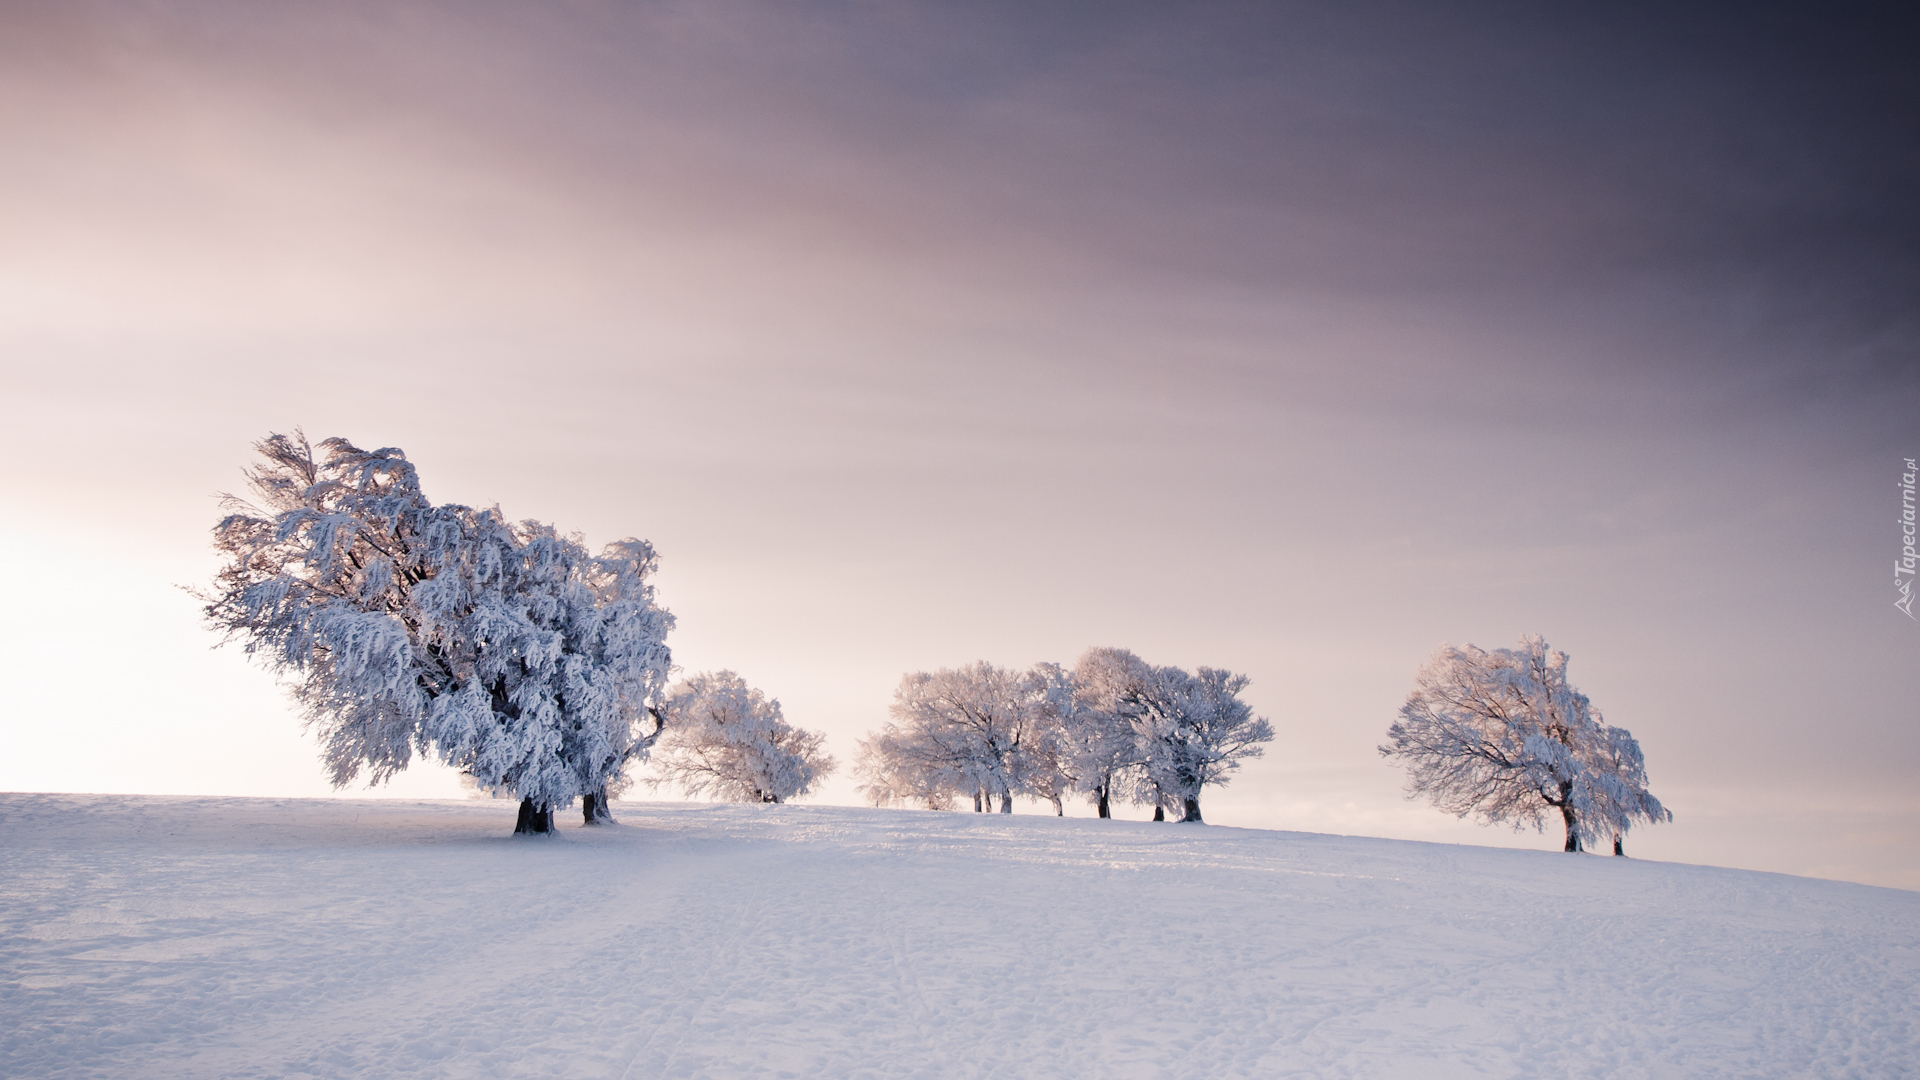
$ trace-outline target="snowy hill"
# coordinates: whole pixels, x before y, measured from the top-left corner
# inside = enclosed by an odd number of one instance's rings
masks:
[[[1603,857],[1167,824],[859,809],[622,804],[616,829],[567,828],[557,839],[511,838],[512,808],[504,803],[0,795],[0,1076],[692,1077],[777,1076],[890,1077],[1897,1077],[1920,1072],[1920,894],[1819,880]]]

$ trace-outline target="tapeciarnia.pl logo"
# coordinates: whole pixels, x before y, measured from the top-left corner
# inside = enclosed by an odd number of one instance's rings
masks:
[[[1898,596],[1894,605],[1912,618],[1920,621],[1913,613],[1913,578],[1916,572],[1916,517],[1915,488],[1916,474],[1920,472],[1915,459],[1905,459],[1900,486],[1903,507],[1901,517],[1902,539],[1902,556],[1896,560],[1895,582]]]

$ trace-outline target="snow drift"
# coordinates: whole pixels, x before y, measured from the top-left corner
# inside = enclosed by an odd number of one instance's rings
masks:
[[[511,805],[499,803],[0,795],[0,1076],[729,1077],[1507,1077],[1913,1076],[1920,1054],[1920,894],[1851,884],[1628,859],[1170,824],[862,809],[629,803],[616,808],[623,825],[513,839]]]

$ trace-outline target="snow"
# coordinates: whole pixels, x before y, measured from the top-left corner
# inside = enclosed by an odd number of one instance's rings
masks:
[[[512,803],[0,794],[0,1074],[9,1077],[1487,1077],[1900,1077],[1920,1073],[1920,894],[1844,883],[1630,859],[1176,824],[856,808],[616,803],[620,827],[580,828],[574,813],[556,838],[512,837]]]

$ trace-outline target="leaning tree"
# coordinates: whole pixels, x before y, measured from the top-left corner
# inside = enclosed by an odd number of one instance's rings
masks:
[[[1622,854],[1621,839],[1635,822],[1671,821],[1672,815],[1647,790],[1643,757],[1630,732],[1606,724],[1599,711],[1567,682],[1567,654],[1549,648],[1539,636],[1528,636],[1516,650],[1442,646],[1416,675],[1417,684],[1379,751],[1408,769],[1408,798],[1425,795],[1435,806],[1463,818],[1541,829],[1550,816],[1558,815],[1565,827],[1564,851],[1581,851],[1608,837]]]
[[[583,797],[588,821],[607,820],[607,785],[650,749],[662,726],[657,706],[671,665],[665,639],[673,617],[655,602],[650,580],[657,558],[645,541],[621,540],[593,557],[578,540],[535,522],[509,523],[497,510],[433,504],[423,495],[416,470],[395,447],[365,451],[337,437],[320,443],[321,455],[299,433],[270,436],[255,446],[263,461],[247,473],[254,501],[226,497],[227,515],[215,529],[215,547],[226,559],[211,588],[202,594],[207,622],[286,680],[320,744],[334,786],[346,786],[365,770],[377,785],[407,766],[415,753],[431,753],[492,791],[520,798],[519,832],[548,832],[553,810]]]

